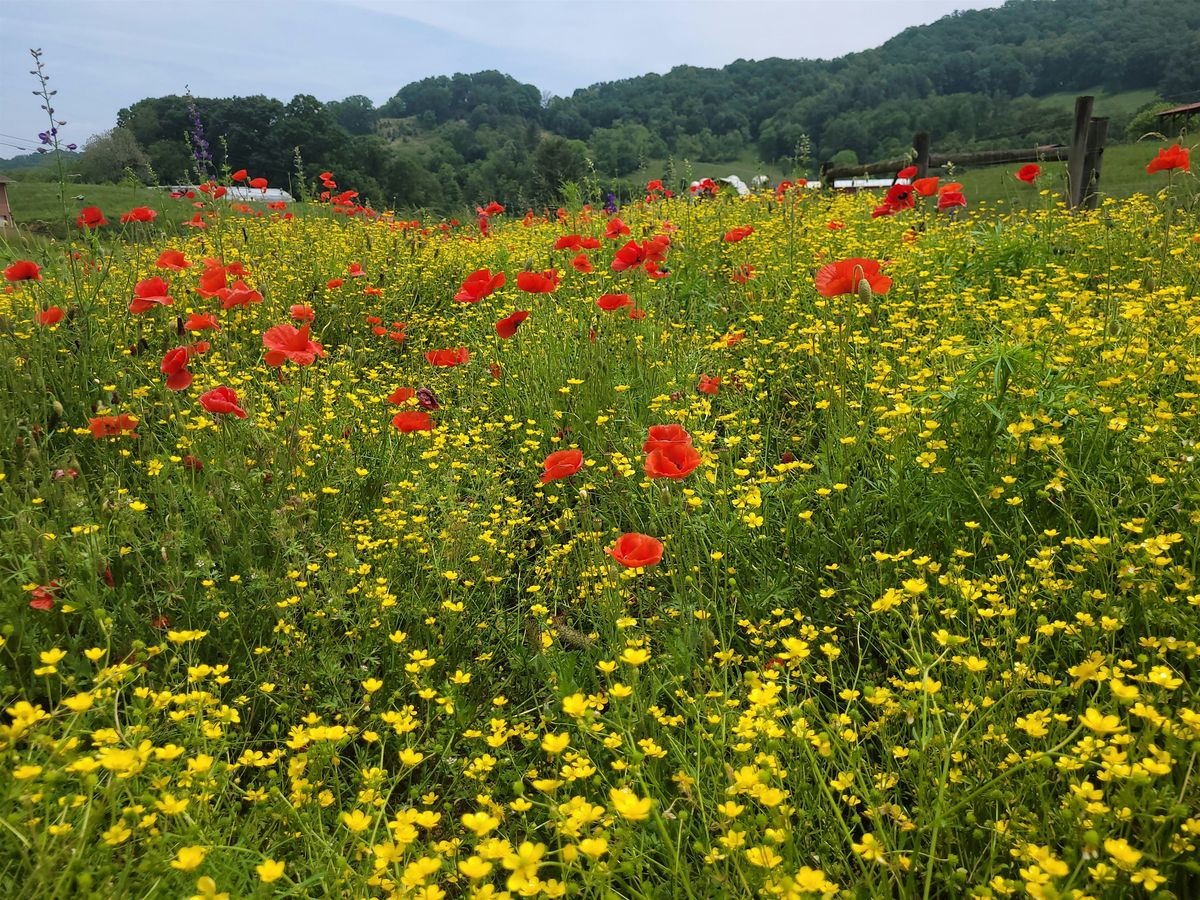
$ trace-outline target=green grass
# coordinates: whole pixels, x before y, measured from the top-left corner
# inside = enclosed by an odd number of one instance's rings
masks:
[[[75,216],[85,207],[98,206],[112,225],[119,223],[121,215],[136,207],[149,207],[158,213],[157,222],[166,226],[176,226],[192,218],[196,210],[187,198],[171,198],[165,189],[106,184],[68,184],[65,188],[67,217],[65,222],[58,184],[53,182],[15,182],[8,184],[8,193],[15,222],[23,234],[19,236],[5,235],[15,242],[26,240],[31,235],[36,243],[38,236],[64,237],[66,229],[75,227]],[[249,204],[255,207],[265,208],[265,204]]]
[[[1145,105],[1159,99],[1157,92],[1151,89],[1109,93],[1097,88],[1093,89],[1052,94],[1039,98],[1044,105],[1061,107],[1064,111],[1073,111],[1077,96],[1090,95],[1094,97],[1093,115],[1113,118],[1130,117]]]
[[[748,185],[756,175],[766,175],[775,183],[790,177],[790,172],[781,165],[764,163],[751,152],[746,152],[734,161],[719,162],[696,160],[673,159],[676,177],[686,181],[697,180],[707,177],[715,179],[735,174]],[[650,160],[641,168],[625,177],[636,184],[663,177],[668,165],[668,160]]]
[[[1164,178],[1153,178],[1147,175],[1145,167],[1155,156],[1159,143],[1143,142],[1136,144],[1111,145],[1105,150],[1102,163],[1100,189],[1103,196],[1122,198],[1138,193],[1152,193],[1164,183]],[[1004,203],[1008,205],[1027,205],[1036,191],[1014,177],[1020,165],[1008,164],[974,169],[961,168],[952,172],[952,180],[962,182],[969,203]],[[1038,186],[1066,196],[1066,162],[1043,162],[1043,175],[1038,179]],[[944,181],[951,180],[951,174],[941,173]]]

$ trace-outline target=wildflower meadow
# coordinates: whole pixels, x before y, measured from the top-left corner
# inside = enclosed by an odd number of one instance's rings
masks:
[[[489,205],[466,220],[412,220],[370,208],[328,171],[304,208],[226,202],[229,186],[267,187],[238,170],[177,194],[192,218],[164,228],[151,208],[74,210],[72,235],[21,256],[5,246],[0,328],[0,892],[7,897],[628,897],[1195,897],[1200,895],[1200,701],[1196,698],[1200,543],[1200,221],[1187,148],[1148,150],[1144,193],[1072,213],[1035,165],[1010,175],[1019,204],[975,207],[958,186],[902,173],[886,197],[839,195],[788,184],[743,198],[652,181],[642,200],[611,212],[578,201],[541,214]]]

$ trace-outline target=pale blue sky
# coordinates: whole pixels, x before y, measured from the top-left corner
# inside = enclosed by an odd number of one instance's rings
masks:
[[[419,3],[379,0],[0,0],[0,158],[15,155],[30,147],[48,123],[32,92],[36,85],[27,48],[40,47],[57,96],[57,118],[68,120],[63,137],[82,145],[89,135],[114,126],[117,110],[145,97],[183,92],[186,84],[197,96],[269,95],[286,101],[299,92],[327,101],[362,93],[381,104],[407,83],[427,76],[496,69],[561,96],[593,83],[665,71],[679,64],[719,67],[740,58],[829,58],[875,46],[908,26],[929,23],[955,10],[999,6],[1002,0],[571,0],[429,0]]]

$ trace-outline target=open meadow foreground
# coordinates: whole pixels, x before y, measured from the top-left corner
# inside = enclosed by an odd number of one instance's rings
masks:
[[[72,238],[7,261],[0,307],[0,710],[0,892],[6,897],[887,897],[1184,898],[1200,896],[1200,699],[1196,698],[1200,543],[1200,223],[1187,149],[1146,147],[1145,193],[1074,214],[1029,166],[1012,176],[1025,208],[969,208],[955,184],[899,181],[885,199],[782,186],[741,199],[700,188],[682,199],[652,181],[644,199],[612,213],[577,203],[541,216],[492,204],[469,221],[406,221],[365,208],[327,172],[325,202],[294,216],[217,199],[231,185],[267,186],[238,171],[173,202],[198,205],[189,227],[160,227],[152,210],[82,210]]]

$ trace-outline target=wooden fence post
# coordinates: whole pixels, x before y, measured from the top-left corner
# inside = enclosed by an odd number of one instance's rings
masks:
[[[916,178],[923,178],[928,175],[928,171],[930,159],[930,134],[925,132],[915,133],[913,140],[913,148],[916,154],[914,162],[917,168],[917,173]]]
[[[1089,129],[1094,100],[1093,96],[1077,96],[1075,106],[1075,116],[1073,136],[1068,159],[1068,206],[1073,209],[1078,208],[1083,200],[1086,182],[1085,162],[1087,154]]]
[[[1085,190],[1084,203],[1087,209],[1096,209],[1099,201],[1099,188],[1102,162],[1109,120],[1105,117],[1091,119],[1089,129],[1084,169],[1085,173]]]

